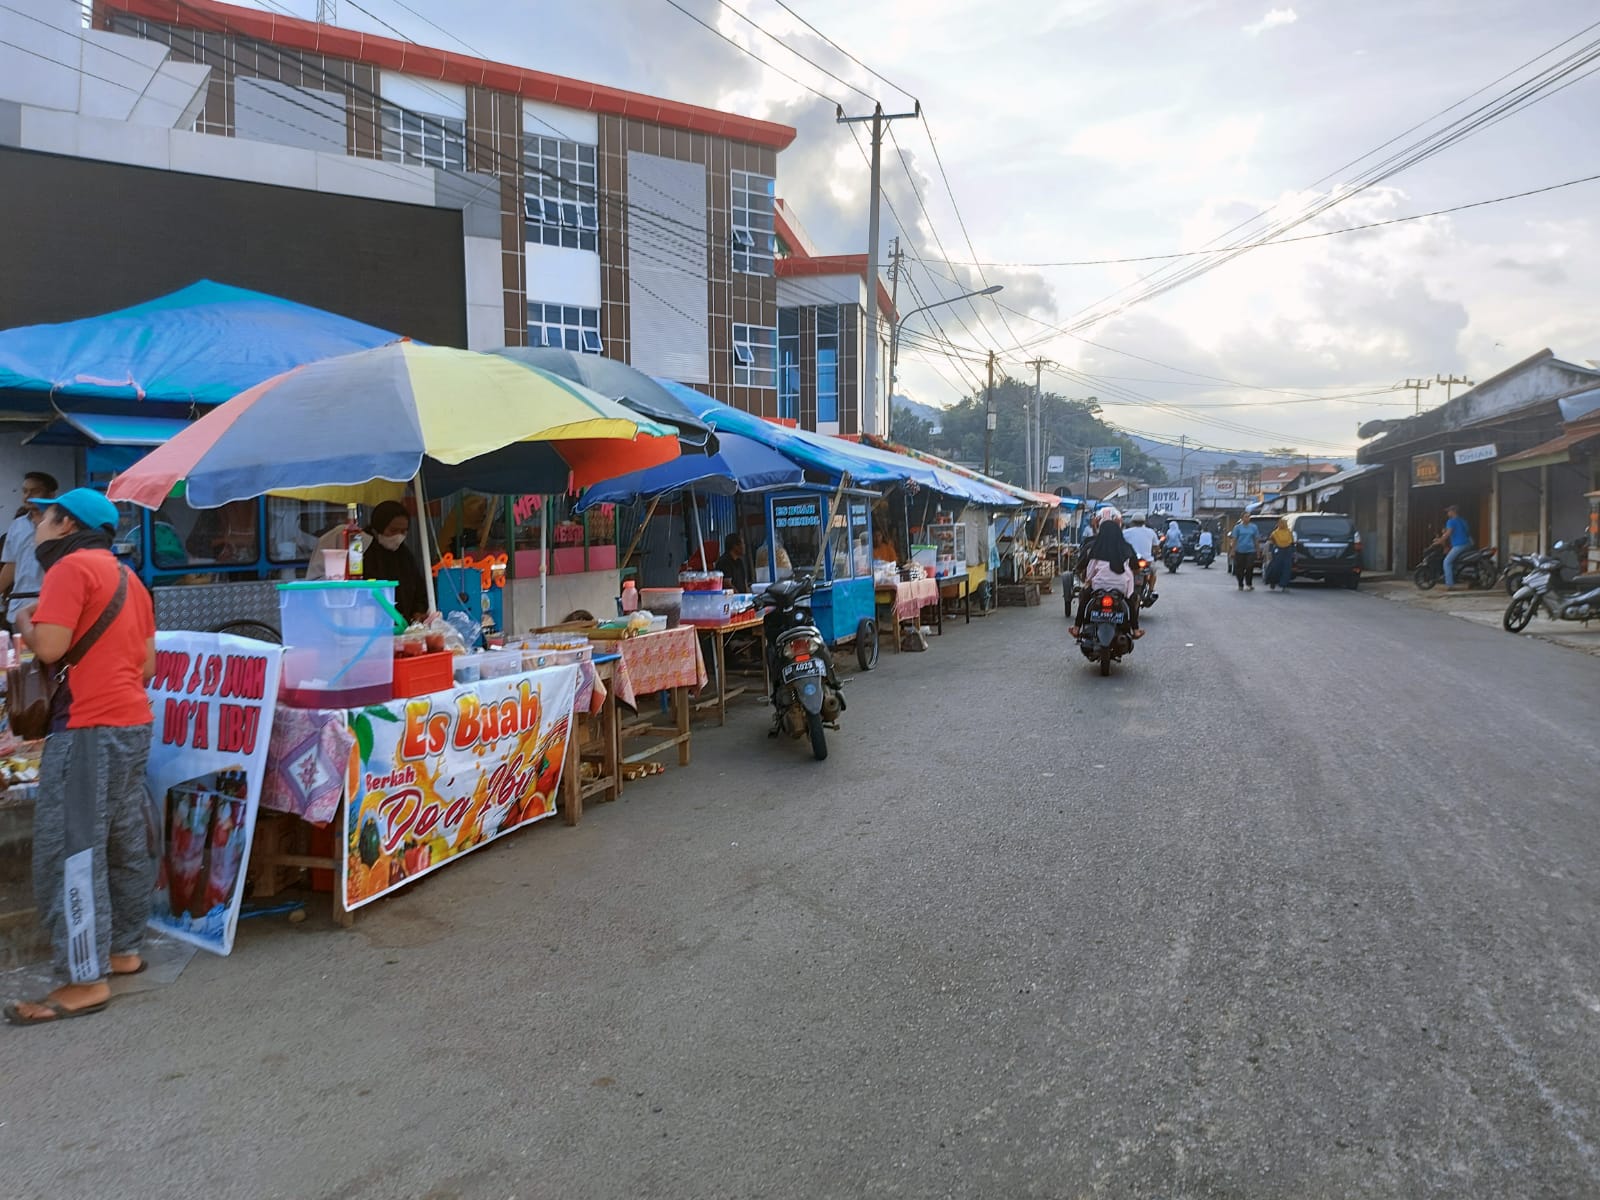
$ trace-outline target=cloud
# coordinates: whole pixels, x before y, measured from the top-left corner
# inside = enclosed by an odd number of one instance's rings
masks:
[[[1298,20],[1298,14],[1291,8],[1275,8],[1270,10],[1258,21],[1243,27],[1243,32],[1253,37],[1276,28],[1293,24]]]

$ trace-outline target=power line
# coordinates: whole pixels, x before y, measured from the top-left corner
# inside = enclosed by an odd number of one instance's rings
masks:
[[[912,93],[894,83],[859,59],[845,47],[827,35],[793,9],[785,0],[773,0],[777,5],[796,19],[809,31],[842,54],[858,67],[890,88],[915,101],[917,97]]]

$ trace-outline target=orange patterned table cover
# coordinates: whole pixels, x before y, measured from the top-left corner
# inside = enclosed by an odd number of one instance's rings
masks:
[[[940,581],[932,577],[918,580],[901,581],[896,586],[893,604],[893,619],[898,622],[918,620],[922,609],[940,604]]]
[[[685,686],[696,691],[707,683],[707,675],[699,643],[698,631],[691,627],[680,627],[658,633],[642,635],[617,641],[614,646],[621,657],[615,664],[614,689],[619,701],[637,709],[637,696]]]

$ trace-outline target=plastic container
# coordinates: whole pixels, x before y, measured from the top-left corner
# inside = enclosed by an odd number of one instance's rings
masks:
[[[480,682],[480,668],[479,655],[458,655],[453,657],[453,675],[456,685]]]
[[[397,659],[394,665],[393,694],[395,698],[414,697],[451,689],[454,683],[453,665],[455,656],[447,652],[435,652],[418,656]]]
[[[675,626],[681,618],[681,609],[684,590],[681,586],[671,588],[645,588],[640,591],[642,606],[653,613],[667,615],[669,627]]]
[[[685,591],[681,612],[682,620],[700,622],[725,622],[730,619],[734,608],[734,593]]]
[[[640,600],[639,593],[634,581],[630,579],[624,582],[620,600],[620,610],[623,615],[631,614],[639,608]]]
[[[679,582],[684,592],[721,592],[723,588],[723,574],[718,571],[684,571],[679,573]]]
[[[485,680],[518,674],[522,671],[522,651],[518,649],[491,650],[475,656],[479,664],[479,679]]]
[[[315,708],[347,708],[386,702],[393,697],[394,638],[408,626],[394,606],[396,582],[365,580],[321,580],[278,584],[283,639],[285,646],[280,697],[289,706]]]

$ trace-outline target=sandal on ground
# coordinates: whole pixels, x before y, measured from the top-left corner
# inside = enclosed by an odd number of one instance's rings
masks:
[[[1144,637],[1146,630],[1139,629],[1131,631],[1131,635],[1134,639],[1138,639]]]
[[[113,969],[110,970],[111,977],[119,978],[139,975],[145,972],[149,966],[148,960],[141,959],[139,966],[131,970],[120,971]]]
[[[1069,634],[1072,638],[1076,639],[1081,636],[1081,630],[1079,626],[1073,626],[1069,628]]]
[[[4,1010],[4,1017],[8,1024],[20,1026],[47,1024],[98,1013],[106,1009],[112,1001],[108,999],[97,1004],[76,1008],[68,1008],[56,1001],[46,999],[37,1001],[23,1002],[49,1011],[52,1015],[48,1016],[28,1016],[23,1014],[19,1004],[8,1004]]]

